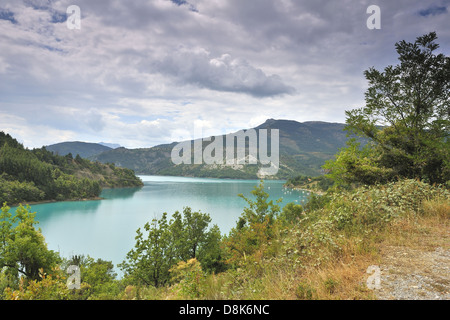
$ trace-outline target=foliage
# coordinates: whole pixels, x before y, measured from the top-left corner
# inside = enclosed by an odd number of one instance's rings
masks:
[[[439,186],[433,186],[424,182],[412,179],[406,179],[395,182],[391,182],[383,185],[365,186],[359,188],[353,191],[349,191],[338,194],[330,195],[331,200],[329,204],[326,208],[327,216],[327,220],[331,222],[335,231],[342,231],[349,235],[366,237],[368,234],[377,232],[377,230],[383,230],[397,220],[422,217],[426,211],[425,203],[432,201],[433,203],[442,199],[448,204],[450,197],[450,193],[445,187]]]
[[[0,270],[13,279],[18,280],[19,276],[23,276],[30,280],[36,280],[40,278],[40,269],[47,273],[60,262],[59,255],[52,250],[48,250],[43,236],[40,230],[35,229],[34,225],[38,223],[34,219],[36,214],[31,212],[29,207],[18,206],[14,216],[9,212],[10,208],[5,205],[1,208],[0,221]]]
[[[32,182],[22,182],[15,180],[8,180],[8,176],[4,173],[0,175],[0,202],[3,203],[5,202],[13,204],[20,203],[27,201],[39,201],[43,200],[45,196],[45,192],[40,189]]]
[[[279,205],[280,199],[274,205],[273,200],[268,201],[269,194],[264,191],[264,184],[261,179],[259,186],[255,186],[251,193],[256,199],[256,201],[247,198],[241,194],[239,196],[243,198],[248,204],[238,221],[236,227],[231,230],[225,242],[229,256],[228,263],[238,265],[243,262],[254,253],[260,249],[274,237],[276,232],[277,227],[274,223],[281,209]]]
[[[95,260],[95,259],[89,256],[73,256],[70,260],[65,263],[65,268],[70,265],[75,265],[80,267],[81,283],[81,291],[83,291],[83,286],[85,291],[84,295],[86,299],[113,299],[124,289],[120,282],[116,281],[117,274],[114,271],[114,266],[111,261],[107,261],[100,259]]]
[[[442,187],[434,187],[426,183],[416,180],[408,179],[397,182],[393,182],[382,185],[358,188],[355,192],[348,192],[341,194],[337,193],[331,196],[331,200],[329,206],[330,213],[329,218],[337,229],[354,232],[367,229],[371,227],[383,227],[392,220],[406,213],[421,214],[422,204],[427,200],[442,197],[448,199],[450,198],[450,192]]]
[[[143,227],[145,232],[138,231],[135,248],[128,253],[127,260],[122,266],[126,274],[124,279],[118,281],[111,262],[84,256],[75,256],[68,260],[55,259],[54,263],[46,266],[45,260],[40,260],[37,276],[33,278],[5,267],[0,274],[0,285],[4,299],[61,300],[112,299],[227,299],[296,298],[300,299],[347,298],[368,298],[371,294],[361,288],[361,269],[368,267],[364,255],[374,249],[379,237],[393,232],[395,226],[401,226],[407,221],[416,221],[425,217],[437,217],[441,223],[449,219],[450,193],[446,188],[411,179],[372,186],[364,186],[349,190],[333,190],[318,198],[319,203],[304,211],[302,207],[293,203],[287,205],[281,210],[278,205],[269,201],[262,185],[256,186],[253,193],[256,200],[245,198],[248,204],[236,226],[223,240],[216,225],[208,229],[209,217],[186,207],[182,214],[178,212],[173,214],[169,222],[166,214]],[[35,224],[30,210],[20,209],[16,228],[8,207],[4,206],[0,219],[1,241],[14,247],[13,241],[6,241],[23,220],[29,227]],[[81,288],[69,290],[66,285],[67,275],[61,271],[74,264],[81,267]],[[26,245],[17,247],[22,252],[40,252],[37,257],[44,257],[48,250],[42,245],[32,246],[30,240]],[[6,261],[8,249],[3,245],[0,257],[2,262]],[[353,288],[349,296],[341,295],[346,286]],[[42,237],[28,237],[39,245]],[[355,264],[353,274],[344,273]],[[29,228],[20,237],[33,232]],[[214,263],[222,263],[221,268],[216,268]],[[341,275],[337,269],[346,267]],[[152,277],[159,273],[157,283]],[[225,257],[230,264],[225,268]],[[358,265],[358,259],[363,259],[362,265]],[[213,266],[207,270],[204,265]]]
[[[201,248],[198,253],[198,260],[201,261],[202,268],[205,272],[210,273],[217,273],[224,272],[227,268],[225,261],[225,253],[222,244],[222,238],[220,230],[217,225],[213,225],[207,233]]]
[[[199,298],[205,294],[206,280],[206,275],[201,266],[200,262],[197,259],[193,258],[186,261],[181,261],[177,263],[174,267],[169,270],[172,276],[172,279],[174,282],[178,282],[178,286],[181,290],[182,296],[191,299]]]
[[[171,235],[168,230],[167,215],[165,212],[160,220],[153,219],[151,224],[147,222],[144,226],[144,229],[148,234],[146,238],[140,228],[137,231],[135,248],[128,252],[125,261],[119,266],[132,281],[133,283],[140,284],[153,285],[156,287],[166,284],[169,279],[169,268],[175,263],[174,258],[174,249],[170,241]]]
[[[28,202],[47,200],[68,200],[90,198],[95,198],[99,196],[103,187],[119,187],[142,186],[142,181],[135,176],[133,171],[129,169],[118,168],[114,166],[91,162],[78,156],[74,159],[72,155],[61,156],[55,155],[43,148],[31,150],[26,149],[8,134],[0,132],[0,203],[6,202],[11,205]]]
[[[66,279],[57,272],[55,276],[47,275],[41,268],[39,279],[35,279],[30,281],[25,281],[22,277],[20,280],[19,286],[16,291],[9,287],[5,289],[5,299],[8,300],[68,300],[72,298],[71,293],[64,281]]]
[[[353,139],[350,139],[347,143],[347,147],[340,150],[335,159],[326,161],[323,168],[328,171],[327,177],[328,177],[335,182],[336,186],[343,187],[353,184],[361,185],[362,184],[368,184],[383,183],[388,181],[393,178],[395,173],[389,168],[381,167],[376,163],[380,156],[379,152],[369,143],[361,147],[360,143]]]
[[[435,53],[439,46],[436,42],[436,33],[432,32],[416,39],[414,43],[403,41],[396,43],[396,50],[399,56],[399,65],[386,67],[382,73],[372,67],[364,73],[369,83],[369,87],[365,94],[366,104],[363,108],[347,111],[346,129],[351,133],[370,139],[371,143],[367,148],[360,149],[357,143],[353,142],[339,153],[336,160],[328,162],[326,169],[331,171],[330,176],[338,182],[354,182],[366,184],[373,184],[381,182],[392,181],[397,177],[422,179],[431,183],[445,183],[450,180],[449,160],[450,140],[450,57]]]
[[[273,200],[267,201],[269,194],[264,191],[264,182],[265,181],[261,180],[259,186],[255,186],[251,193],[255,198],[256,196],[256,201],[247,198],[242,194],[237,195],[243,198],[247,202],[248,206],[244,208],[244,211],[241,217],[243,221],[239,223],[241,228],[247,225],[247,226],[251,225],[255,223],[262,223],[266,221],[271,225],[276,217],[280,211],[280,206],[277,204],[281,202],[281,199],[277,200],[275,205],[273,202]]]
[[[289,224],[296,223],[302,216],[304,211],[302,205],[295,204],[294,202],[290,202],[292,203],[287,203],[283,208],[277,219],[284,225]]]
[[[69,260],[65,260],[59,265],[51,269],[49,273],[44,272],[42,268],[39,271],[39,277],[32,280],[22,277],[18,281],[18,286],[6,286],[4,293],[4,299],[11,300],[68,300],[109,299],[117,299],[125,287],[121,281],[115,279],[116,275],[113,271],[113,266],[111,262],[99,259],[95,260],[88,256],[74,256]],[[80,274],[81,276],[79,289],[70,289],[67,285],[68,275],[64,271],[70,265],[75,265],[80,267]]]
[[[323,195],[318,195],[314,193],[311,193],[306,204],[304,208],[306,212],[309,212],[321,209],[324,207],[331,201],[330,196],[331,192],[329,192]]]
[[[170,221],[167,218],[167,213],[164,213],[160,219],[153,219],[151,223],[146,223],[144,229],[147,234],[146,237],[140,229],[137,230],[136,243],[135,247],[127,254],[127,258],[120,266],[130,280],[135,284],[143,283],[157,287],[170,283],[170,268],[178,262],[190,259],[199,258],[201,263],[204,259],[208,271],[218,271],[223,269],[223,264],[217,259],[221,259],[221,255],[219,243],[220,239],[220,234],[217,227],[214,227],[209,230],[207,228],[211,220],[208,214],[204,214],[200,212],[192,212],[191,208],[187,207],[183,211],[183,217],[178,211],[174,213]]]
[[[314,177],[300,175],[293,178],[287,180],[285,186],[292,188],[304,188],[309,190],[320,191],[324,192],[331,188],[334,184],[334,181],[328,177],[323,175]]]

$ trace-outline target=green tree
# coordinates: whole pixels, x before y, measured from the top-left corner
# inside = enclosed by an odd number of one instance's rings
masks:
[[[341,176],[348,175],[342,180],[353,180],[354,182],[373,183],[383,180],[391,180],[395,177],[420,178],[432,183],[444,183],[450,180],[450,138],[450,58],[441,53],[435,53],[439,46],[436,42],[437,38],[435,31],[415,39],[414,43],[400,41],[395,45],[399,58],[399,64],[395,66],[388,66],[381,72],[372,67],[364,73],[369,83],[369,87],[365,94],[366,103],[365,107],[347,111],[346,127],[348,131],[370,140],[369,149],[356,150],[353,143],[339,154],[336,162],[329,162],[326,168],[331,171],[331,177],[336,177],[336,171],[341,171]],[[352,174],[351,170],[358,171],[358,174]]]
[[[9,211],[11,208],[5,205],[1,208],[0,221],[0,270],[12,278],[17,280],[21,275],[28,280],[39,280],[42,272],[49,273],[56,267],[61,260],[58,254],[52,250],[48,250],[45,240],[40,230],[33,226],[38,223],[34,220],[35,214],[31,212],[29,206],[25,207],[21,206],[18,207],[13,217]]]
[[[140,228],[137,230],[136,243],[134,249],[127,253],[126,260],[119,265],[127,277],[133,282],[139,284],[152,285],[156,287],[162,286],[170,280],[169,269],[175,263],[173,253],[172,244],[170,240],[170,233],[168,228],[167,213],[164,213],[160,219],[153,219],[151,223],[146,223],[143,228],[147,233],[146,238]]]
[[[381,153],[379,149],[371,142],[361,146],[361,143],[354,139],[349,139],[347,142],[347,147],[341,149],[334,159],[326,161],[323,168],[328,171],[327,177],[331,178],[338,187],[347,186],[351,184],[367,184],[384,183],[395,177],[395,173],[393,169],[380,166],[379,161],[380,161]]]
[[[187,207],[183,210],[184,216],[184,223],[185,239],[187,246],[188,253],[190,258],[196,258],[198,254],[198,249],[204,245],[206,241],[207,237],[207,228],[211,220],[210,216],[208,214],[204,214],[200,212],[192,212],[191,208]]]
[[[303,207],[300,205],[293,202],[289,203],[287,203],[283,208],[278,218],[281,222],[281,223],[286,225],[291,224],[297,222],[300,217],[302,216],[303,212]]]
[[[146,223],[144,227],[145,234],[138,228],[135,247],[127,255],[126,260],[119,265],[129,279],[134,283],[139,284],[152,285],[156,287],[166,285],[171,279],[169,269],[178,262],[196,258],[200,263],[204,262],[206,266],[205,270],[210,272],[222,270],[223,266],[219,260],[212,260],[222,258],[220,246],[221,237],[217,226],[213,226],[209,231],[208,227],[211,220],[210,215],[200,212],[193,212],[191,208],[185,207],[182,214],[178,211],[174,213],[169,222],[165,212],[160,219],[153,219],[151,223]]]
[[[120,287],[117,281],[115,281],[117,275],[114,271],[114,266],[112,262],[99,259],[96,260],[91,257],[87,257],[84,262],[80,264],[81,283],[86,283],[89,287],[90,298],[99,299],[105,299],[114,298],[120,291]]]
[[[268,202],[269,194],[264,191],[264,182],[265,181],[261,180],[259,185],[254,187],[251,193],[256,199],[256,201],[247,198],[242,194],[237,195],[242,198],[247,202],[248,206],[244,208],[244,211],[241,217],[244,220],[240,222],[240,224],[244,223],[245,224],[250,225],[257,222],[261,223],[267,220],[269,224],[272,224],[274,220],[280,211],[280,206],[277,204],[281,202],[281,199],[277,200],[275,205],[272,199]]]
[[[220,230],[217,225],[213,225],[207,233],[206,233],[204,241],[198,251],[198,260],[201,264],[204,271],[208,273],[219,273],[225,271],[227,267],[225,261],[225,253],[222,244],[222,238]]]
[[[261,249],[263,245],[267,244],[275,236],[276,224],[274,223],[281,210],[279,205],[280,199],[274,203],[273,200],[268,201],[269,194],[264,191],[264,182],[261,180],[260,184],[251,191],[256,200],[250,199],[241,194],[239,196],[243,198],[247,203],[249,207],[245,207],[243,212],[237,222],[236,227],[231,230],[224,242],[228,251],[228,263],[233,264],[239,264],[249,256]]]

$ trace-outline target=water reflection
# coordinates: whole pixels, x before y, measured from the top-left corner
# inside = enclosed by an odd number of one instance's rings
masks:
[[[132,198],[136,192],[140,191],[143,187],[135,187],[131,188],[120,188],[108,189],[104,189],[101,194],[101,197],[107,199],[123,199]]]

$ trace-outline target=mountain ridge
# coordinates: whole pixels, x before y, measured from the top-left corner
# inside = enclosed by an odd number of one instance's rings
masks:
[[[344,130],[345,124],[335,122],[313,121],[299,122],[294,120],[280,119],[268,119],[263,123],[253,128],[243,130],[258,129],[278,129],[280,140],[279,148],[280,154],[280,166],[278,174],[270,178],[285,179],[300,175],[317,176],[323,173],[321,167],[326,160],[330,159],[344,146],[348,138]],[[107,151],[91,156],[90,160],[98,161],[104,163],[113,163],[118,166],[122,166],[134,170],[136,174],[161,175],[174,175],[219,178],[240,178],[249,179],[260,178],[257,171],[261,166],[247,164],[242,166],[236,166],[197,164],[186,164],[176,165],[172,163],[171,158],[172,148],[181,142],[173,142],[169,144],[161,144],[153,147],[145,148],[128,149],[123,147]],[[222,136],[232,135],[236,133],[230,133]],[[203,143],[203,150],[206,144]]]
[[[257,173],[262,166],[248,164],[231,166],[227,165],[189,164],[175,165],[172,161],[171,156],[172,150],[177,144],[190,142],[186,140],[147,147],[130,149],[123,147],[113,149],[103,145],[93,143],[69,142],[46,146],[47,150],[61,154],[64,150],[66,154],[70,152],[74,157],[77,153],[83,158],[104,163],[111,163],[117,166],[134,170],[136,174],[147,175],[171,175],[219,178],[236,178],[253,179],[262,177]],[[313,121],[300,122],[287,119],[275,119],[271,118],[257,126],[252,128],[243,129],[244,131],[254,129],[258,132],[262,129],[279,129],[279,154],[280,166],[277,174],[270,178],[281,179],[289,179],[299,175],[316,176],[324,174],[321,167],[325,162],[333,157],[346,143],[349,138],[344,130],[345,124],[337,122]],[[225,142],[227,136],[236,134],[236,132],[221,135]],[[203,142],[203,150],[208,145]],[[246,151],[248,151],[248,143],[246,143]],[[190,140],[191,144],[195,140]]]
[[[46,150],[53,152],[55,154],[63,156],[68,155],[70,152],[74,157],[78,155],[83,158],[88,158],[95,155],[106,151],[113,150],[111,147],[103,145],[100,143],[94,143],[78,141],[66,141],[68,142],[63,142],[45,146]]]

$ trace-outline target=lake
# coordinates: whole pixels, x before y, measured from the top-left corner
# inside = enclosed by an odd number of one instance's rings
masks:
[[[243,180],[153,176],[140,176],[144,183],[144,187],[140,188],[106,189],[101,193],[103,200],[59,202],[31,205],[31,210],[36,213],[37,227],[41,228],[49,249],[60,252],[62,257],[70,257],[75,254],[82,254],[112,262],[116,266],[115,271],[120,274],[117,265],[125,259],[127,252],[133,248],[135,243],[136,230],[154,218],[160,218],[163,212],[167,212],[168,217],[177,210],[181,212],[186,205],[194,210],[209,214],[212,220],[211,225],[217,224],[223,234],[227,234],[234,227],[246,204],[244,200],[237,195],[241,193],[248,198],[255,199],[250,193],[260,180]],[[290,202],[295,202],[299,204],[307,200],[307,192],[292,190],[287,190],[283,187],[284,181],[265,180],[264,185],[266,191],[274,201],[283,197],[282,206]]]

